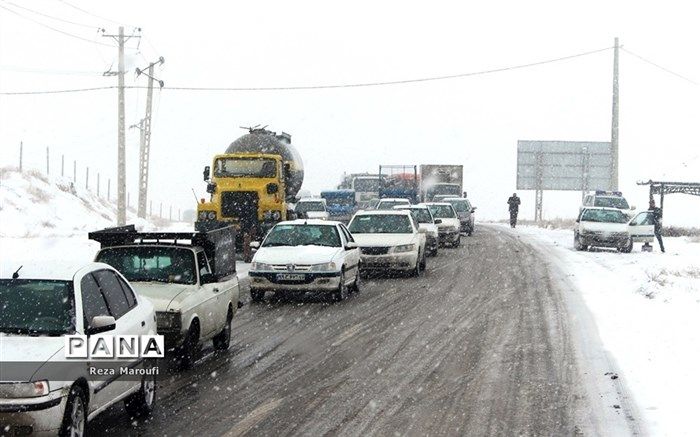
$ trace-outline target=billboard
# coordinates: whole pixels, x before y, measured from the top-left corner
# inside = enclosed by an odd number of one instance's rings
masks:
[[[560,190],[583,191],[599,189],[604,190],[609,190],[613,187],[611,175],[612,159],[611,142],[553,141],[530,141],[518,140],[517,169],[517,189],[524,190]]]

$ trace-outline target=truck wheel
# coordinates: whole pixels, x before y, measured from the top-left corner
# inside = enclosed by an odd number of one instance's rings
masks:
[[[345,273],[346,272],[342,271],[340,277],[339,285],[338,290],[333,293],[332,296],[333,301],[338,302],[345,300],[348,296],[348,288],[345,282]]]
[[[252,302],[261,302],[264,300],[265,292],[263,291],[254,290],[250,290],[250,294]]]
[[[181,369],[190,369],[196,360],[199,349],[199,327],[196,321],[191,324],[185,339],[180,347],[178,356]]]
[[[73,386],[70,391],[64,413],[59,435],[62,437],[84,436],[86,431],[87,417],[87,411],[84,391],[79,386]]]
[[[231,308],[229,308],[225,325],[221,332],[216,335],[213,339],[213,343],[216,350],[226,350],[229,348],[231,337],[231,327],[233,314]]]
[[[131,417],[144,417],[150,415],[154,410],[156,403],[157,373],[152,375],[144,375],[141,381],[141,386],[139,391],[129,396],[124,402],[125,408]],[[154,368],[153,364],[147,359],[145,363],[146,368]]]

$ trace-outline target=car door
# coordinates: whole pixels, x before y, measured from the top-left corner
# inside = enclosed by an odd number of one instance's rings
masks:
[[[358,247],[349,250],[345,250],[345,264],[353,270],[352,275],[356,275],[359,271],[360,251]],[[344,224],[339,224],[338,226],[341,234],[348,243],[356,243],[352,236],[350,232]]]
[[[650,211],[643,211],[634,216],[628,225],[628,230],[633,241],[646,241],[649,239],[653,239],[654,235],[653,213]]]
[[[111,270],[103,269],[93,273],[110,313],[116,320],[115,330],[104,333],[111,336],[127,335],[141,335],[145,334],[146,325],[145,314],[140,313],[136,307],[136,300],[130,290],[124,289],[117,274]],[[106,380],[98,393],[104,391],[103,402],[108,403],[122,396],[140,383],[124,376]],[[136,366],[141,359],[125,359],[121,366]]]
[[[227,299],[222,286],[217,282],[212,282],[203,284],[202,277],[211,277],[212,272],[207,259],[203,251],[196,252],[196,258],[198,273],[197,301],[200,308],[196,311],[199,315],[201,331],[200,337],[203,339],[209,338],[217,333],[223,328],[227,311]]]

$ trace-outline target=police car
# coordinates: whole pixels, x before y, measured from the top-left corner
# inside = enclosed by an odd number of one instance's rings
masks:
[[[621,210],[626,215],[628,219],[632,218],[633,213],[636,208],[635,206],[630,206],[629,204],[620,191],[611,191],[597,190],[586,195],[580,208],[579,213],[581,213],[585,207],[594,207],[611,208]]]

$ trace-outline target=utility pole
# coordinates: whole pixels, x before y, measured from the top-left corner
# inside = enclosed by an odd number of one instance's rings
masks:
[[[125,73],[124,58],[124,45],[130,38],[139,36],[132,35],[125,38],[124,31],[124,27],[120,25],[118,35],[102,35],[115,39],[118,45],[118,69],[117,73],[118,81],[118,151],[117,156],[118,160],[117,167],[117,225],[122,226],[126,224],[126,170],[125,147],[125,90],[124,77]],[[113,75],[113,72],[107,72],[103,75]]]
[[[618,182],[619,174],[619,89],[619,39],[616,37],[614,41],[614,54],[613,77],[613,91],[612,114],[611,139],[611,153],[612,157],[611,174],[611,190],[618,190],[619,186]]]
[[[160,57],[158,61],[149,64],[147,68],[147,72],[137,69],[137,75],[144,74],[148,77],[147,97],[145,115],[139,124],[139,129],[141,130],[140,141],[139,170],[139,185],[137,214],[141,219],[146,217],[148,182],[149,164],[152,118],[152,102],[154,81],[156,80],[154,76],[154,65],[164,64],[164,58]],[[158,80],[161,89],[164,85],[163,81]]]

